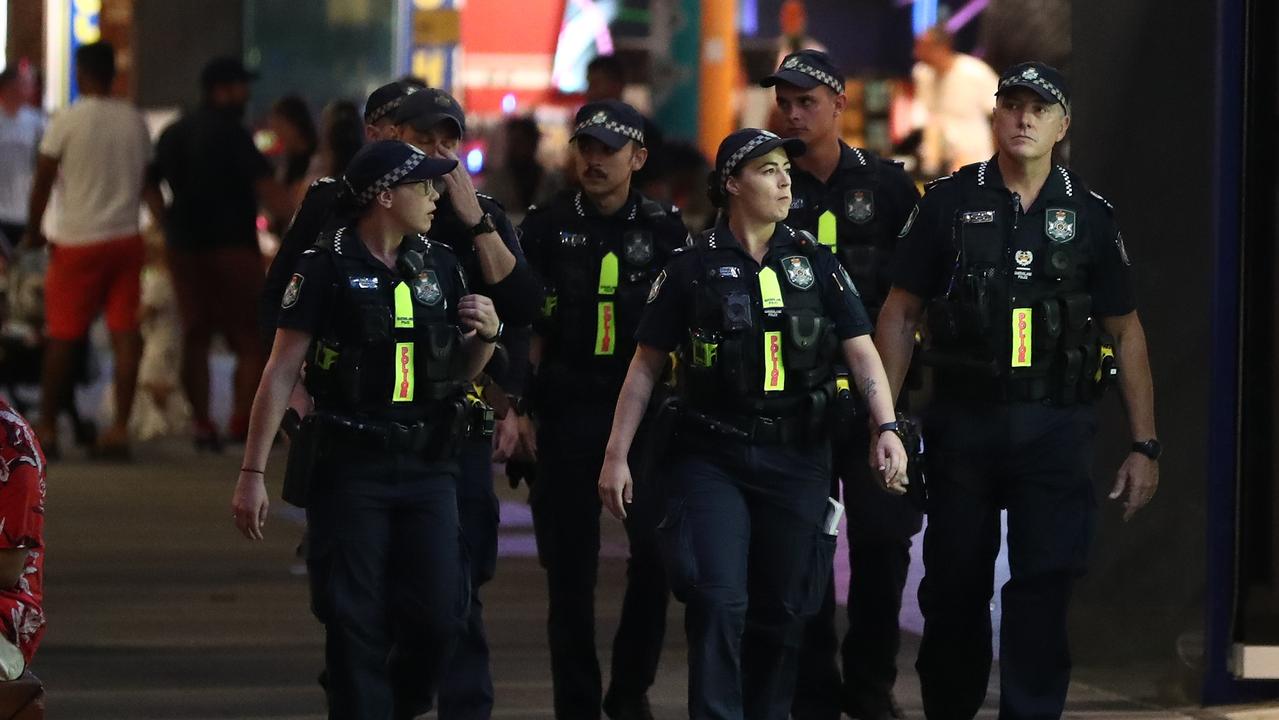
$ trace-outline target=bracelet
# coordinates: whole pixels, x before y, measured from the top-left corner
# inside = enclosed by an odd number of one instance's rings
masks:
[[[262,470],[253,469],[245,467],[240,468],[240,472],[264,475],[264,471]]]

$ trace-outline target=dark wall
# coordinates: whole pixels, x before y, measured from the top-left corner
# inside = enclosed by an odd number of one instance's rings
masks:
[[[1082,663],[1140,660],[1153,676],[1176,670],[1178,637],[1185,652],[1202,629],[1205,578],[1205,481],[1212,462],[1229,462],[1229,458],[1210,459],[1207,453],[1212,279],[1215,234],[1213,201],[1216,59],[1216,0],[1124,0],[1076,0],[1073,6],[1073,87],[1072,164],[1092,188],[1113,201],[1134,266],[1141,316],[1146,326],[1154,375],[1159,433],[1165,447],[1160,489],[1150,506],[1125,525],[1118,505],[1105,499],[1131,438],[1117,399],[1109,398],[1103,415],[1096,473],[1099,502],[1103,504],[1090,576],[1080,585],[1072,621],[1072,637]]]
[[[199,100],[199,71],[210,58],[220,55],[240,56],[243,51],[243,0],[136,0],[134,5],[136,78],[137,102],[142,107],[157,107],[191,105]]]

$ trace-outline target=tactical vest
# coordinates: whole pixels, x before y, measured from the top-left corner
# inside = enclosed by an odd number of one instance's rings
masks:
[[[819,243],[831,249],[855,282],[870,318],[874,320],[891,286],[889,267],[894,247],[895,236],[900,228],[888,226],[888,216],[879,207],[882,174],[880,164],[863,151],[853,149],[867,163],[852,170],[838,169],[840,190],[825,188],[821,200],[825,208],[818,212],[816,208],[793,212],[793,219],[786,221],[793,226],[811,229]]]
[[[961,200],[953,219],[952,236],[957,259],[947,295],[935,301],[928,310],[929,348],[923,360],[941,372],[996,381],[1011,399],[1052,401],[1066,405],[1092,399],[1102,371],[1103,353],[1100,330],[1092,315],[1092,299],[1089,290],[1094,260],[1083,202],[1088,192],[1076,182],[1069,197],[1048,201],[1044,219],[1026,219],[1007,188],[978,185],[976,165],[963,168],[951,182],[961,183]],[[1025,221],[1044,224],[1034,232],[1013,232]]]
[[[621,238],[600,236],[598,231],[592,233],[589,219],[581,216],[570,202],[558,202],[548,209],[556,236],[546,239],[549,244],[546,267],[547,294],[542,314],[548,343],[543,363],[544,370],[555,364],[607,380],[607,385],[620,387],[635,347],[634,336],[652,281],[665,265],[664,253],[659,253],[657,234],[664,231],[663,222],[669,222],[666,210],[656,203],[643,197]]]
[[[829,397],[838,342],[834,327],[823,306],[812,256],[818,249],[810,237],[800,232],[793,252],[772,259],[756,273],[756,264],[736,249],[715,248],[713,229],[702,235],[688,252],[695,253],[698,276],[694,286],[691,337],[680,349],[677,386],[688,408],[711,414],[736,413],[781,417],[812,411],[822,415]],[[795,232],[781,225],[781,232]]]
[[[459,374],[464,358],[460,350],[461,332],[448,318],[449,304],[457,299],[446,296],[439,273],[456,272],[460,287],[465,288],[465,278],[456,262],[436,262],[447,249],[418,235],[404,240],[412,245],[402,252],[394,287],[386,288],[387,276],[372,272],[367,263],[341,254],[341,242],[357,241],[345,228],[321,234],[316,247],[331,254],[337,273],[333,311],[322,331],[312,340],[305,377],[306,388],[316,399],[317,407],[345,414],[365,413],[380,417],[390,410],[402,415],[421,408],[424,415],[440,401],[457,399],[465,385],[454,378]]]

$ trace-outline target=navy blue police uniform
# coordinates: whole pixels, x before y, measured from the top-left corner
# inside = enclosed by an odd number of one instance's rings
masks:
[[[687,246],[688,234],[676,208],[660,204],[632,190],[621,209],[603,216],[581,190],[565,190],[545,206],[532,208],[520,228],[528,260],[542,278],[548,293],[542,316],[533,327],[543,347],[531,398],[538,429],[538,468],[530,493],[540,561],[547,571],[549,595],[549,626],[556,718],[598,718],[601,706],[614,717],[625,707],[642,707],[655,677],[664,638],[668,594],[654,535],[661,507],[653,501],[639,503],[625,523],[629,544],[626,591],[613,647],[610,686],[603,698],[601,674],[594,641],[594,592],[598,571],[601,502],[596,490],[617,398],[635,348],[634,336],[650,285],[677,249]],[[610,101],[584,106],[574,136],[588,135],[617,148],[643,139],[638,113],[621,103]]]
[[[400,247],[397,268],[391,269],[373,257],[350,223],[324,233],[301,257],[282,298],[279,327],[308,333],[312,338],[305,364],[305,383],[316,404],[310,420],[322,437],[307,504],[308,552],[313,608],[326,627],[326,663],[330,718],[406,718],[427,710],[466,614],[469,587],[458,523],[456,446],[464,423],[463,384],[456,379],[464,365],[456,303],[468,293],[465,274],[451,249],[420,236],[407,236]]]
[[[821,611],[809,626],[801,655],[794,713],[797,720],[838,719],[842,711],[857,717],[878,717],[894,713],[892,691],[896,678],[896,656],[900,645],[898,617],[909,565],[911,538],[922,527],[922,513],[905,498],[884,492],[868,465],[864,450],[870,441],[866,423],[855,422],[856,440],[836,445],[834,459],[836,475],[843,480],[843,500],[847,509],[850,577],[847,600],[848,631],[839,647],[843,663],[842,684],[836,663],[835,595],[833,582]],[[866,150],[841,143],[840,163],[825,184],[800,168],[792,168],[792,206],[786,224],[808,231],[833,252],[854,281],[873,324],[891,285],[889,266],[899,232],[919,197],[915,184],[898,163],[884,160]],[[839,496],[837,480],[831,494]]]
[[[722,222],[675,258],[655,283],[636,337],[639,344],[678,353],[679,420],[666,475],[666,511],[658,535],[673,593],[685,603],[690,662],[690,716],[702,718],[784,718],[790,713],[798,653],[805,621],[817,611],[826,593],[836,538],[824,531],[831,479],[829,416],[835,393],[834,365],[842,341],[872,332],[854,285],[832,254],[809,235],[778,223],[762,263],[756,263]]]
[[[1071,670],[1066,634],[1067,603],[1074,581],[1084,572],[1097,508],[1090,473],[1096,424],[1092,403],[1115,370],[1113,353],[1099,320],[1129,314],[1135,307],[1127,255],[1110,205],[1064,167],[1054,166],[1037,198],[1028,206],[1004,185],[996,158],[965,167],[929,187],[904,231],[893,269],[894,286],[927,302],[927,346],[920,358],[933,372],[933,403],[923,422],[929,457],[925,575],[919,594],[926,625],[917,664],[928,718],[973,718],[985,698],[992,651],[989,609],[995,560],[1001,544],[1000,509],[1007,509],[1010,580],[1003,586],[1000,649],[1001,718],[1060,717]]]

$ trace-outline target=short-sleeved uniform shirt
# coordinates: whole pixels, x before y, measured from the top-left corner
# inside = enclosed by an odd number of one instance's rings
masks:
[[[996,159],[964,167],[954,175],[932,183],[903,230],[893,269],[894,286],[926,300],[945,296],[957,273],[959,248],[955,247],[956,224],[984,225],[994,223],[995,217],[986,213],[1005,213],[1000,219],[1010,236],[1005,241],[1010,259],[1020,253],[1030,253],[1025,267],[1032,281],[1043,255],[1038,250],[1055,242],[1089,242],[1090,267],[1086,268],[1088,289],[1092,297],[1092,315],[1099,317],[1122,316],[1136,309],[1127,253],[1109,202],[1089,191],[1075,175],[1059,165],[1053,167],[1043,188],[1030,207],[1024,207],[1005,186]],[[993,209],[984,190],[1007,196],[1001,209]]]
[[[334,250],[313,247],[302,254],[282,299],[278,327],[305,332],[313,337],[322,336],[336,318],[343,317],[337,310],[343,296],[339,291],[357,293],[379,293],[390,315],[394,302],[395,286],[404,279],[401,274],[377,260],[359,238],[353,225],[347,225]],[[466,279],[451,250],[437,243],[429,243],[434,273],[447,308],[448,322],[458,324],[457,302],[466,292]],[[372,398],[390,394],[385,390],[393,386],[393,364],[389,356],[386,362],[366,362],[361,377],[364,398]],[[360,268],[359,274],[350,275],[338,267],[334,253],[355,261]],[[389,419],[418,419],[414,407],[388,409]]]
[[[705,262],[701,255],[707,250],[726,249],[741,256],[746,267],[753,269],[756,275],[765,267],[773,267],[777,273],[784,258],[800,255],[798,231],[782,223],[777,224],[762,264],[756,262],[734,236],[726,223],[722,222],[698,239],[692,248],[678,253],[654,283],[635,337],[638,343],[666,352],[674,351],[688,341],[690,330],[694,328],[694,293],[702,279]],[[825,316],[833,320],[837,338],[843,340],[871,334],[872,326],[853,284],[828,248],[818,247],[809,259]],[[750,289],[752,308],[757,319],[763,312],[759,282],[746,282]]]
[[[23,573],[16,586],[0,590],[0,630],[8,641],[20,650],[24,659],[30,663],[45,630],[45,618],[42,608],[45,545],[43,536],[46,484],[46,465],[44,456],[28,423],[4,402],[0,400],[0,549],[26,549],[28,553]]]
[[[261,302],[260,328],[268,345],[275,330],[280,308],[281,299],[301,255],[313,245],[332,218],[333,206],[342,184],[334,178],[324,177],[315,181],[307,191],[298,210],[281,240],[279,248],[268,269]]]
[[[792,166],[792,206],[785,223],[793,228],[811,233],[823,244],[831,248],[854,278],[864,305],[877,309],[882,303],[891,283],[888,271],[897,236],[920,196],[915,184],[899,163],[883,160],[867,150],[851,147],[840,141],[840,160],[835,170],[827,181],[823,182],[799,167]]]
[[[270,164],[257,149],[250,134],[236,113],[205,107],[180,119],[166,129],[157,142],[155,172],[170,185],[173,197],[167,220],[167,239],[171,247],[185,252],[225,247],[257,247],[256,221],[258,205],[254,184],[273,173]]]

